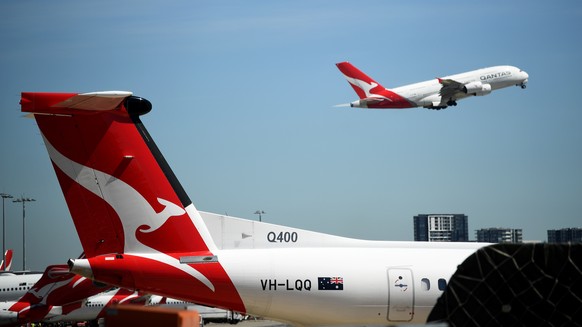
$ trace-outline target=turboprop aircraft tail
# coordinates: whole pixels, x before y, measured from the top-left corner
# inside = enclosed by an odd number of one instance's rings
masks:
[[[244,312],[244,307],[236,290],[215,255],[216,247],[201,217],[140,120],[140,116],[152,110],[150,102],[129,92],[112,91],[79,94],[73,93],[22,93],[22,111],[32,113],[38,124],[87,258],[70,260],[69,266],[73,272],[107,283],[122,287],[153,291],[158,293],[175,288],[174,278],[185,278],[191,280],[191,286],[178,291],[188,295],[200,294],[202,299],[217,297],[224,298],[233,309]]]
[[[204,226],[195,226],[197,220],[201,218],[138,117],[151,109],[151,104],[145,99],[132,96],[130,92],[97,92],[81,94],[35,93],[22,93],[22,111],[33,113],[40,129],[87,257],[109,253],[140,252],[210,252],[207,244],[212,244],[211,239],[206,237]],[[189,231],[188,237],[182,236],[184,231]]]

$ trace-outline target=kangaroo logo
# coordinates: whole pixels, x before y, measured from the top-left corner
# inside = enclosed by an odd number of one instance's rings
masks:
[[[104,172],[82,165],[64,156],[50,144],[47,138],[43,136],[46,146],[52,161],[63,173],[83,187],[108,203],[114,210],[120,219],[124,234],[124,252],[129,252],[134,255],[164,263],[185,272],[198,280],[214,292],[215,288],[208,278],[197,270],[188,265],[182,264],[178,260],[139,241],[137,237],[139,233],[151,233],[157,230],[171,218],[183,217],[186,212],[183,208],[165,199],[157,198],[158,203],[162,204],[165,208],[158,214],[145,198],[136,190],[132,186],[117,178]]]
[[[381,98],[389,101],[393,101],[391,99],[375,93],[372,93],[372,89],[373,90],[379,86],[379,84],[372,82],[368,83],[362,80],[350,77],[346,75],[344,75],[350,84],[356,86],[361,89],[364,93],[365,94],[365,98]]]

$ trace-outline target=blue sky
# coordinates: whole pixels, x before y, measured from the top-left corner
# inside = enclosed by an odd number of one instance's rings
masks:
[[[256,209],[265,210],[264,221],[350,237],[384,240],[413,240],[412,217],[420,213],[467,213],[471,238],[478,228],[497,227],[522,228],[526,240],[546,240],[546,229],[582,227],[582,113],[578,96],[582,63],[582,6],[581,2],[503,1],[484,2],[380,1],[167,1],[59,1],[3,1],[0,6],[0,191],[37,199],[26,207],[27,268],[40,269],[78,255],[82,250],[35,122],[21,117],[18,103],[21,91],[86,92],[105,90],[129,90],[152,101],[154,108],[143,120],[198,209],[253,219]],[[419,109],[374,111],[332,107],[336,104],[354,101],[356,96],[334,64],[347,59],[388,88],[488,66],[507,64],[522,68],[531,75],[527,90],[507,88],[487,96],[460,101],[458,106],[442,111]],[[22,207],[6,201],[7,246],[16,249],[15,268],[21,268]]]

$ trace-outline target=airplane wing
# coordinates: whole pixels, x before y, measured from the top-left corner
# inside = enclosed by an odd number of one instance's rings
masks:
[[[455,94],[463,91],[464,84],[451,79],[444,79],[438,78],[439,83],[443,86],[439,92],[439,95],[444,99],[448,100],[455,97]]]

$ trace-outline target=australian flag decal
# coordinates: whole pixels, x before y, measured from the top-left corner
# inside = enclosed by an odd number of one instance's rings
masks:
[[[341,277],[318,277],[318,290],[343,290],[343,278]]]

